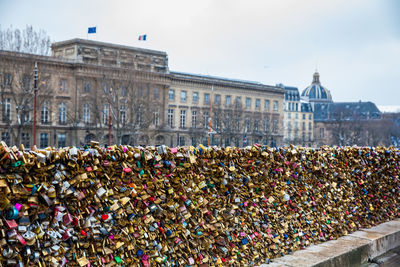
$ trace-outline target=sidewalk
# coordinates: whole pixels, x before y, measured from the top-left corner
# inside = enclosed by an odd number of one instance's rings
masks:
[[[274,259],[272,263],[260,265],[264,267],[290,266],[294,267],[303,266],[328,267],[345,266],[360,266],[367,263],[370,260],[378,257],[395,248],[400,246],[400,218],[392,221],[384,223],[369,229],[363,229],[338,239],[326,242],[308,247],[304,250],[300,250],[280,258]]]

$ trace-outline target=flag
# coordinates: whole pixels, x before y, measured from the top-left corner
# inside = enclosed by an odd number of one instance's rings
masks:
[[[147,35],[145,34],[143,35],[139,35],[138,40],[146,41],[146,39]]]
[[[96,27],[89,27],[88,30],[88,34],[96,33]]]
[[[243,143],[247,145],[247,135],[245,132],[243,139]]]

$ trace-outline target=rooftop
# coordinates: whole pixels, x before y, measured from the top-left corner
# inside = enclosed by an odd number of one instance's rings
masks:
[[[167,53],[163,51],[154,50],[124,45],[109,43],[91,40],[85,39],[76,38],[72,39],[58,42],[55,42],[51,45],[52,49],[68,45],[75,44],[82,44],[94,46],[99,47],[113,48],[117,49],[121,49],[139,52],[153,54],[164,56],[167,56]]]

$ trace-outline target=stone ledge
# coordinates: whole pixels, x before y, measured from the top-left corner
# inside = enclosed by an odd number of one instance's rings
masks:
[[[300,250],[280,258],[274,259],[272,263],[260,265],[264,267],[276,267],[280,266],[287,267],[309,266],[322,267],[347,266],[359,266],[365,263],[369,260],[381,255],[394,248],[400,246],[400,218],[392,221],[380,224],[369,229],[362,229],[353,233],[335,240],[330,241],[308,247],[304,250]]]

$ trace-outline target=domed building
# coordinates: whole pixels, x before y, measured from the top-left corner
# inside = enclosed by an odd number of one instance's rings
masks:
[[[319,73],[316,71],[313,75],[313,80],[311,85],[304,89],[301,95],[301,99],[306,102],[309,102],[312,107],[314,120],[314,144],[318,146],[323,145],[365,145],[369,144],[367,129],[371,129],[372,124],[381,117],[381,113],[374,103],[370,102],[333,102],[331,94],[328,89],[321,85]]]
[[[319,78],[320,77],[318,72],[316,71],[313,76],[313,80],[311,85],[304,89],[302,93],[301,94],[301,98],[306,101],[311,103],[314,108],[314,103],[332,103],[332,97],[330,92],[328,89],[321,85]]]

